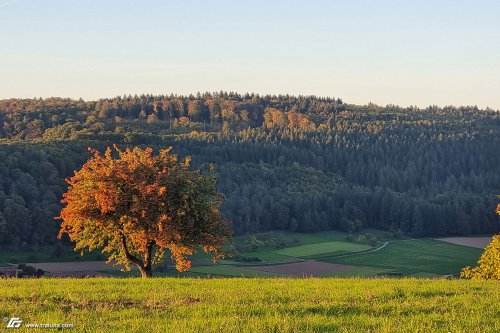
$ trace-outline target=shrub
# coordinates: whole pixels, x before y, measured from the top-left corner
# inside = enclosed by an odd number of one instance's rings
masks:
[[[377,245],[379,242],[379,241],[378,237],[371,233],[365,233],[359,235],[356,240],[358,242],[364,243],[368,243],[372,247]]]
[[[18,269],[22,270],[18,273],[18,277],[37,277],[37,278],[41,277],[44,273],[44,271],[40,269],[36,269],[35,267],[24,264],[19,264],[18,267]]]
[[[469,266],[465,267],[461,272],[461,277],[464,278],[477,279],[496,280],[500,280],[500,234],[493,236],[492,240],[483,253],[479,259],[477,267],[473,268]]]
[[[245,244],[238,249],[244,252],[250,252],[255,251],[259,249],[280,249],[291,246],[300,244],[300,240],[298,237],[294,237],[292,240],[288,241],[279,233],[273,232],[269,232],[265,233],[246,236],[244,243]]]
[[[261,262],[262,260],[260,258],[256,257],[249,257],[243,256],[237,255],[239,256],[235,256],[234,260],[238,262]]]

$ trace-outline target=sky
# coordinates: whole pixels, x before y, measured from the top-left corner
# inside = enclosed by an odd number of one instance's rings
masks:
[[[349,103],[362,104],[370,103],[425,106],[434,105],[470,105],[500,109],[500,1],[496,0],[397,0],[273,0],[235,1],[223,0],[199,1],[185,0],[0,0],[0,98],[64,97],[94,99],[127,94],[185,94],[208,91],[231,91],[243,93],[310,95],[338,97]]]

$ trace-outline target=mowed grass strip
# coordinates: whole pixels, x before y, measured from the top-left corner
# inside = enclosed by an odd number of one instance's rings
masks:
[[[214,265],[210,266],[204,266],[194,267],[190,269],[190,272],[200,273],[210,275],[223,276],[238,277],[272,277],[281,276],[283,275],[275,272],[268,272],[256,270],[249,267],[242,267],[226,265]]]
[[[363,253],[342,257],[325,258],[320,260],[326,262],[358,266],[385,268],[398,272],[404,275],[430,273],[441,275],[458,274],[463,267],[467,265],[474,265],[482,253],[482,249],[462,246],[440,241],[428,239],[420,239],[416,240],[396,241],[390,243],[379,251]]]
[[[304,245],[286,248],[279,250],[273,251],[280,255],[290,256],[295,257],[306,257],[315,256],[320,254],[335,253],[343,253],[356,252],[368,250],[372,247],[367,245],[359,244],[337,241],[329,242]]]
[[[75,325],[74,332],[487,332],[500,332],[499,310],[500,298],[498,281],[439,280],[417,279],[286,279],[280,278],[236,279],[202,279],[156,278],[148,280],[131,279],[11,279],[2,281],[0,316],[5,317],[20,317],[24,323],[71,323]]]
[[[269,250],[260,250],[262,251],[257,251],[245,253],[243,254],[249,257],[256,257],[263,261],[278,261],[286,259],[289,259],[289,256],[281,255],[273,251]]]

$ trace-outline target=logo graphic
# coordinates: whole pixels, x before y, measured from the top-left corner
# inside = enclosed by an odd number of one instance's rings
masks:
[[[18,318],[15,317],[10,319],[7,325],[7,328],[19,328],[22,322],[23,321],[19,318]]]

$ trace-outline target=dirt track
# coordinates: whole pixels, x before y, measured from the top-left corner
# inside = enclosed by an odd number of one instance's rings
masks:
[[[252,269],[268,272],[277,273],[288,275],[299,276],[319,276],[331,273],[335,273],[340,272],[351,270],[358,267],[336,264],[332,264],[320,262],[312,261],[306,261],[302,262],[278,265],[260,266],[253,266]]]
[[[491,242],[492,238],[493,237],[448,237],[446,238],[442,238],[438,239],[438,240],[460,245],[471,247],[480,248],[484,248]]]

